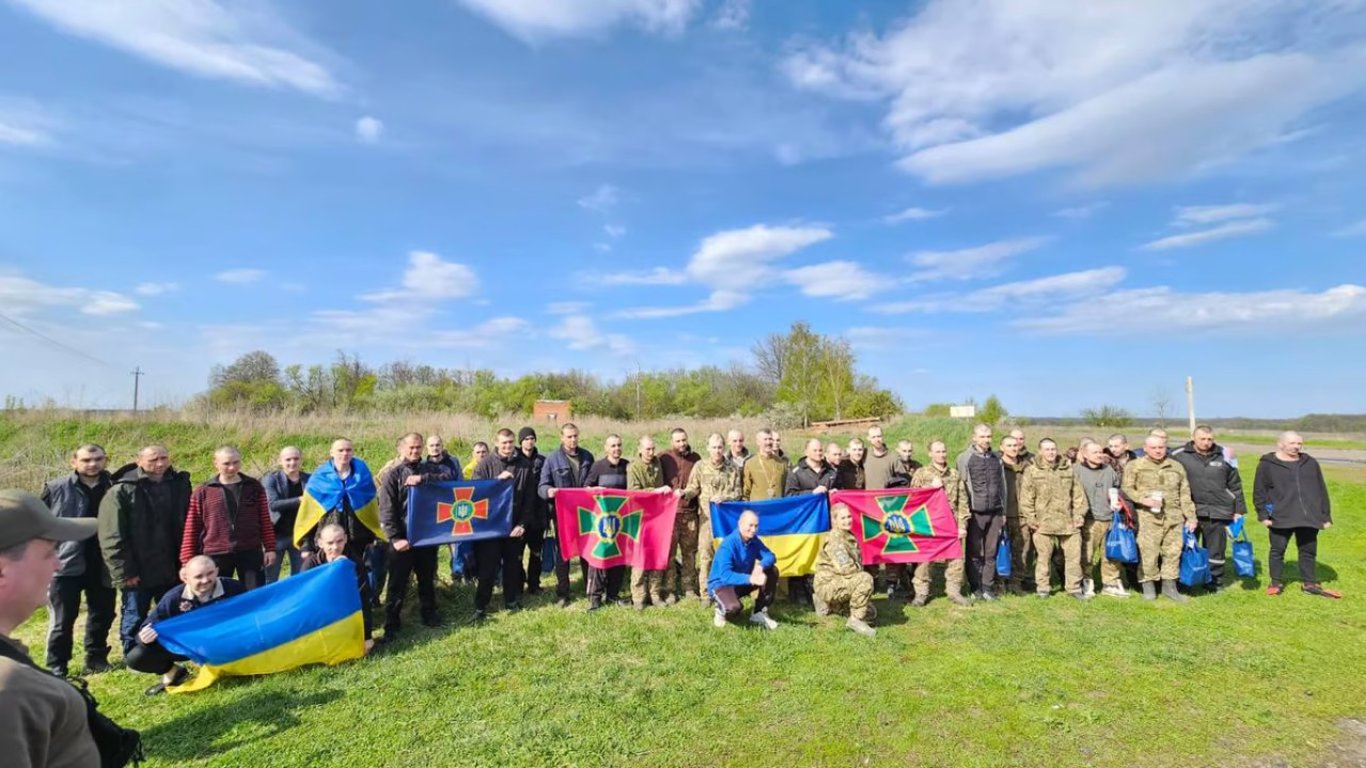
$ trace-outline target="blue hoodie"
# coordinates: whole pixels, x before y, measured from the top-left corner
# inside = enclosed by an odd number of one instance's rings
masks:
[[[735,587],[751,586],[750,578],[756,561],[760,563],[762,568],[766,569],[775,565],[776,558],[772,551],[756,535],[747,542],[743,541],[738,530],[724,537],[714,557],[708,579],[708,591],[714,593],[717,589],[728,586]]]

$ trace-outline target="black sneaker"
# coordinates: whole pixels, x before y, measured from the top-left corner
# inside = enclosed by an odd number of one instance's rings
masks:
[[[471,622],[475,624],[479,624],[483,622],[487,619],[487,612],[484,610],[479,610],[475,610],[471,619]]]
[[[506,604],[505,609],[507,612],[514,613],[522,611],[522,604],[518,601],[514,601]]]
[[[113,667],[106,659],[90,658],[86,660],[84,665],[86,674],[97,674],[111,671]]]
[[[155,684],[147,688],[144,692],[146,696],[155,696],[164,693],[167,688],[176,686],[185,682],[189,676],[189,671],[184,667],[175,664],[172,678],[169,683],[162,679],[158,680]]]
[[[591,597],[587,610],[591,612],[599,610],[602,606],[602,601],[597,597]]]
[[[434,614],[430,614],[422,617],[421,622],[425,627],[434,628],[441,626],[441,621],[438,615]]]

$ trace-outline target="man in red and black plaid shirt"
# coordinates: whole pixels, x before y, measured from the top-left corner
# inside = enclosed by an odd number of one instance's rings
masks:
[[[258,480],[241,473],[241,456],[237,449],[225,445],[214,453],[215,476],[195,489],[191,495],[180,551],[180,560],[183,565],[196,555],[206,555],[213,559],[221,575],[228,578],[237,577],[248,590],[264,585],[264,568],[273,564],[277,555],[275,536],[264,488]]]

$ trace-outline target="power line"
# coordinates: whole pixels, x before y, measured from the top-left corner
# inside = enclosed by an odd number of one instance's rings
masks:
[[[58,349],[80,357],[106,367],[113,368],[117,367],[107,361],[97,358],[83,351],[64,343],[30,327],[0,312],[0,320],[19,330],[49,343]]]

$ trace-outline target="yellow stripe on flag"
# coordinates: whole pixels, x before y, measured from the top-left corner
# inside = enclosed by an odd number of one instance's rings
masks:
[[[815,566],[821,544],[822,533],[761,536],[761,540],[774,554],[780,575],[786,577],[806,575],[815,572]],[[723,540],[715,537],[712,541],[714,553]]]
[[[205,665],[199,668],[197,676],[183,685],[167,688],[170,693],[189,693],[207,688],[221,677],[234,676],[263,675],[287,670],[308,664],[321,663],[331,666],[364,656],[364,625],[361,613],[357,612],[330,625],[281,645],[239,660],[220,665]]]

